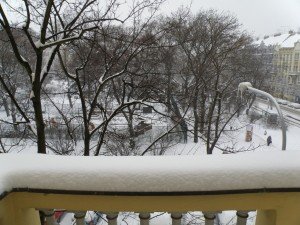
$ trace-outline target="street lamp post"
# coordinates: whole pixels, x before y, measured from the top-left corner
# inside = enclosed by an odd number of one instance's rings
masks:
[[[277,102],[273,96],[266,92],[253,88],[250,82],[243,82],[239,84],[238,91],[241,96],[242,96],[245,91],[258,95],[265,97],[269,99],[271,103],[273,103],[275,107],[277,110],[280,120],[281,127],[282,131],[282,149],[283,151],[286,150],[286,127],[283,115],[281,110]]]

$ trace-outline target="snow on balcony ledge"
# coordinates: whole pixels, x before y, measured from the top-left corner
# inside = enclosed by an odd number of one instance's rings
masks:
[[[89,157],[67,156],[41,155],[7,154],[0,154],[0,194],[18,189],[51,190],[55,191],[85,191],[103,193],[156,193],[208,193],[222,191],[231,191],[231,193],[242,191],[248,192],[265,191],[269,189],[287,189],[300,190],[300,152],[271,152],[245,153],[221,155],[178,156],[112,157]]]

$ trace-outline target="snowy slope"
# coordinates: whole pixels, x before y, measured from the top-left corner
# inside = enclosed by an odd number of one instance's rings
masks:
[[[246,153],[223,155],[181,156],[141,157],[79,157],[47,155],[37,155],[5,154],[0,155],[0,192],[9,191],[13,188],[28,188],[62,190],[95,191],[104,192],[172,192],[195,191],[239,190],[248,189],[283,188],[300,188],[300,166],[299,162],[300,152],[294,151],[288,151],[284,152],[274,151],[275,152]]]

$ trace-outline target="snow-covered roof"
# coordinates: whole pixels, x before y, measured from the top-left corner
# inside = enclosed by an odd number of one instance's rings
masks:
[[[259,45],[263,43],[264,45],[269,46],[273,46],[278,45],[278,46],[287,48],[288,47],[294,47],[294,44],[298,41],[300,41],[300,34],[296,33],[297,34],[282,34],[275,36],[270,36],[264,39],[260,39],[254,42]]]
[[[300,188],[300,152],[294,151],[279,152],[275,151],[270,152],[230,154],[220,155],[174,156],[117,157],[90,157],[18,154],[0,154],[0,193],[20,188],[37,189],[76,191],[111,192],[200,192],[235,190],[263,190],[275,188]]]

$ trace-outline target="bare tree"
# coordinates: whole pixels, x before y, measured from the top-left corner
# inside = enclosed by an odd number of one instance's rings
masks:
[[[130,147],[134,148],[135,144],[133,140],[135,136],[133,124],[133,117],[136,105],[141,103],[147,98],[141,91],[137,92],[136,86],[142,87],[136,84],[141,81],[150,71],[149,63],[142,62],[141,58],[149,54],[148,49],[152,48],[155,43],[154,38],[155,34],[151,35],[147,34],[147,28],[156,11],[154,9],[145,21],[135,24],[131,27],[117,26],[113,23],[100,24],[98,29],[83,41],[78,41],[69,46],[69,51],[73,52],[71,60],[75,66],[65,61],[62,52],[58,53],[62,69],[69,79],[73,81],[76,87],[81,104],[82,118],[84,137],[84,155],[90,155],[91,151],[95,155],[99,155],[110,128],[109,125],[118,114],[122,114],[128,123]],[[97,114],[101,117],[100,123],[96,124],[93,121],[93,115]],[[150,5],[157,7],[162,1],[153,1]],[[95,137],[97,143],[92,145],[91,142]],[[141,77],[134,80],[134,77]]]
[[[246,66],[249,73],[250,68],[250,64],[253,59],[254,54],[245,51],[251,48],[251,39],[247,34],[240,30],[240,26],[235,18],[229,15],[220,14],[215,11],[203,11],[194,16],[182,12],[169,20],[174,24],[174,29],[171,31],[181,49],[185,63],[181,64],[184,75],[181,80],[184,88],[182,92],[189,93],[192,97],[191,105],[193,110],[192,124],[193,130],[194,142],[198,142],[199,136],[206,144],[206,149],[208,154],[212,154],[213,149],[215,148],[220,137],[233,117],[239,110],[232,111],[227,106],[229,99],[235,99],[236,87],[247,76],[250,80],[250,75],[245,73],[246,69],[241,69]],[[239,64],[236,59],[244,58]]]
[[[35,1],[25,0],[16,3],[17,7],[6,2],[0,4],[0,23],[2,28],[5,32],[10,43],[14,54],[18,62],[26,71],[23,76],[30,81],[31,88],[30,97],[34,111],[34,120],[30,119],[10,90],[6,88],[5,89],[23,119],[29,126],[31,130],[36,136],[38,148],[38,153],[46,153],[46,148],[45,127],[41,99],[43,86],[61,46],[84,38],[91,31],[97,29],[104,23],[108,21],[114,21],[123,23],[141,10],[150,7],[158,7],[151,1],[143,1],[138,3],[131,8],[126,16],[122,18],[116,16],[120,3],[114,0],[109,1],[102,8],[97,0],[70,1],[64,0]],[[17,29],[25,35],[30,46],[35,55],[33,58],[29,59],[21,53],[19,40],[12,30]],[[21,18],[16,24],[11,22],[7,10],[12,10],[14,14]],[[33,34],[32,30],[38,30],[39,32]],[[3,87],[7,83],[2,83]],[[93,104],[97,104],[95,100]]]

